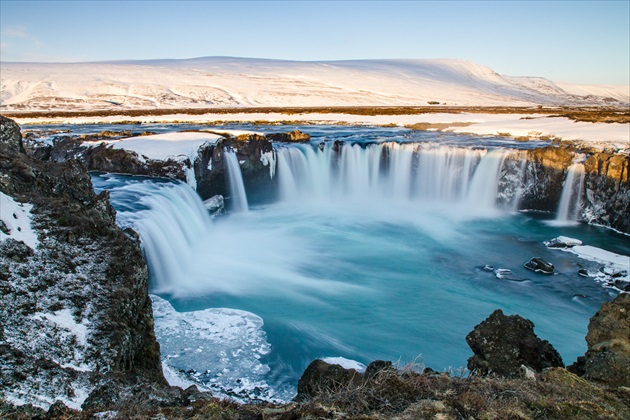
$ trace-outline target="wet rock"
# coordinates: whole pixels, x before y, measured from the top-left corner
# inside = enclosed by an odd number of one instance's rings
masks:
[[[586,221],[612,227],[626,233],[630,232],[630,220],[627,216],[630,212],[630,156],[626,154],[603,151],[593,153],[584,161],[585,171],[585,200],[582,215]]]
[[[564,366],[561,357],[548,341],[539,339],[533,331],[534,326],[532,322],[517,315],[507,316],[500,310],[496,310],[484,321],[475,327],[473,331],[467,335],[466,340],[474,353],[472,357],[468,359],[468,369],[474,372],[485,375],[491,373],[508,377],[518,377],[522,364],[537,372],[541,372],[544,368],[551,367]]]
[[[270,134],[266,137],[272,141],[285,142],[306,142],[310,141],[310,136],[308,133],[304,133],[297,129],[287,133],[276,133]]]
[[[630,294],[622,293],[610,302],[604,303],[599,311],[591,318],[586,339],[589,348],[580,364],[585,378],[615,387],[622,386],[630,387]]]
[[[213,216],[217,215],[223,212],[224,208],[224,197],[221,195],[216,195],[204,201],[204,205],[210,214]]]
[[[554,274],[554,265],[538,257],[534,257],[524,264],[524,267],[530,270],[538,273],[547,274]]]
[[[298,382],[296,401],[306,401],[325,393],[333,393],[342,389],[346,388],[352,384],[360,384],[363,378],[362,374],[353,369],[345,369],[339,365],[327,363],[321,360],[317,359],[310,364],[305,371]]]

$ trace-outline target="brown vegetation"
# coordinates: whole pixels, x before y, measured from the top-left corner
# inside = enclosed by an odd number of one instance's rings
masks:
[[[565,117],[577,121],[613,123],[630,123],[630,110],[622,108],[586,107],[497,107],[444,106],[392,107],[387,106],[379,107],[361,106],[363,107],[255,107],[221,108],[184,108],[162,109],[121,109],[77,111],[5,111],[2,115],[15,118],[55,118],[123,116],[131,117],[146,116],[160,116],[178,114],[196,115],[213,114],[227,114],[243,113],[247,114],[260,113],[277,113],[289,115],[316,113],[325,114],[343,114],[372,116],[379,115],[416,115],[432,113],[454,113],[527,114],[547,115],[551,117]]]

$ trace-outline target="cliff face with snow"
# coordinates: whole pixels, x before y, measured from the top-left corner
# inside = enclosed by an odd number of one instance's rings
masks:
[[[613,106],[630,102],[628,86],[585,86],[559,85],[542,78],[502,76],[485,66],[462,60],[443,59],[435,60],[371,60],[312,62],[216,57],[206,57],[196,59],[82,63],[2,63],[0,111],[65,111],[224,107],[289,106],[305,107],[324,106],[425,106],[430,103],[454,106]]]
[[[97,406],[104,400],[119,398],[125,388],[143,382],[157,388],[166,386],[161,369],[158,345],[154,337],[151,304],[148,294],[148,271],[138,244],[115,225],[115,212],[109,203],[108,193],[95,194],[86,168],[76,161],[54,163],[31,160],[24,152],[19,127],[10,120],[0,116],[0,195],[2,199],[0,253],[0,399],[20,405],[29,403],[45,409],[58,400],[75,409],[84,404]],[[108,397],[98,390],[104,387],[118,390]]]

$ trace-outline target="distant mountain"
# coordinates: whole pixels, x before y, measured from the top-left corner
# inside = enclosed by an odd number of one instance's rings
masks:
[[[555,83],[543,78],[501,76],[490,68],[469,61],[454,59],[408,60],[366,60],[310,62],[222,57],[206,57],[193,59],[71,63],[1,63],[1,82],[0,111],[106,110],[125,109],[276,106],[420,106],[444,104],[452,106],[579,106],[626,105],[630,100],[629,86],[579,86]]]

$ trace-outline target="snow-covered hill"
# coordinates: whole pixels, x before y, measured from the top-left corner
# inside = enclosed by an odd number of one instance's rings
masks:
[[[469,61],[453,59],[415,60],[372,60],[309,62],[220,57],[206,57],[193,59],[76,63],[1,63],[1,110],[80,110],[266,106],[426,106],[429,102],[457,106],[618,105],[629,102],[628,86],[606,87],[559,85],[541,78],[503,76],[484,66]]]

